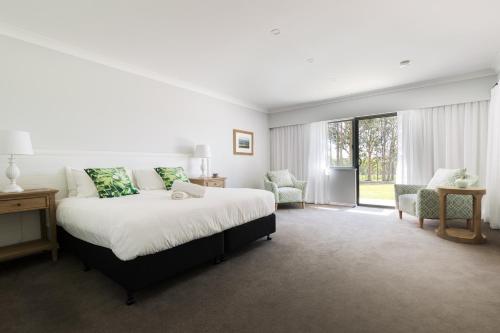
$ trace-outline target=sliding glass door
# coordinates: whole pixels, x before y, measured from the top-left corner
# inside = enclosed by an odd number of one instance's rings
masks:
[[[358,205],[383,206],[394,207],[394,183],[396,172],[398,148],[397,137],[397,115],[392,113],[381,115],[329,122],[328,127],[330,169],[356,169],[356,196]]]
[[[397,118],[395,114],[387,114],[389,115],[355,118],[355,136],[354,140],[355,146],[355,161],[358,172],[357,193],[359,205],[394,206],[394,183],[396,171],[397,155],[398,144],[397,143]]]

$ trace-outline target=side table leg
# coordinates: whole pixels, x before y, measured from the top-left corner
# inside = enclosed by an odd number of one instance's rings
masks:
[[[471,230],[469,231],[473,231],[474,226],[473,221],[473,219],[467,219],[466,222],[466,229]]]
[[[54,262],[57,261],[58,257],[58,247],[57,236],[56,215],[55,205],[56,206],[55,200],[55,196],[56,195],[52,194],[49,197],[49,215],[48,220],[49,218],[50,237],[50,241],[52,244],[52,249],[51,251],[52,255],[52,259]]]
[[[481,227],[481,205],[482,195],[478,194],[479,195],[473,195],[473,225],[474,231],[473,229],[474,234],[473,239],[475,243],[482,243],[486,240],[485,239],[482,234]]]
[[[446,236],[446,215],[447,195],[443,193],[439,193],[439,213],[440,219],[438,231],[438,235],[442,237]]]

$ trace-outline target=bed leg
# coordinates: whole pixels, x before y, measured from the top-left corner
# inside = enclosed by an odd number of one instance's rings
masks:
[[[134,293],[131,291],[127,291],[127,298],[125,304],[128,306],[135,304],[136,300],[135,299]]]
[[[269,240],[273,240],[272,239],[268,233],[266,240],[271,241]]]
[[[90,271],[91,269],[91,268],[87,263],[83,262],[82,261],[83,265],[83,271],[86,272]]]

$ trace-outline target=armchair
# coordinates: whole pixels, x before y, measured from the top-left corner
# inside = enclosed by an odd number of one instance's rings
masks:
[[[404,212],[418,218],[420,228],[423,228],[424,219],[439,219],[439,197],[437,191],[431,188],[427,188],[427,185],[407,185],[395,184],[395,204],[396,208],[399,212],[399,217],[401,220]],[[447,202],[447,219],[466,219],[469,225],[472,218],[472,197],[465,195],[449,195]],[[470,186],[477,184],[477,176],[467,176],[471,179]]]
[[[297,180],[296,177],[289,173],[288,174],[288,170],[282,170],[278,171],[273,171],[266,174],[264,178],[264,188],[269,191],[273,193],[275,197],[276,209],[280,203],[300,203],[302,208],[305,208],[305,193],[307,182]],[[279,176],[286,176],[290,177],[288,181],[286,179],[284,182],[279,180],[277,181],[275,176],[278,172],[282,174]]]

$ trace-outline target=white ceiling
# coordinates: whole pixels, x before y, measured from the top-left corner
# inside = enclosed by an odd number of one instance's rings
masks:
[[[167,0],[32,0],[0,1],[0,22],[7,26],[14,27],[49,38],[63,45],[104,57],[136,68],[198,91],[205,91],[266,110],[281,110],[294,105],[478,71],[493,69],[499,58],[500,50],[500,0],[376,0],[306,0]],[[399,61],[410,58],[412,65],[404,69],[399,69]],[[282,33],[275,37],[269,31],[278,27]],[[307,58],[315,58],[313,63],[306,62]]]

